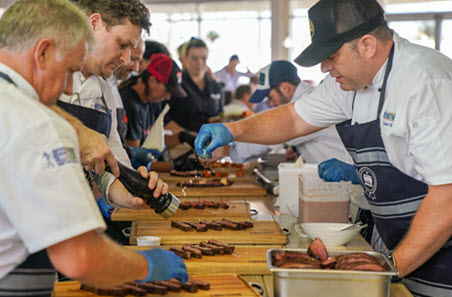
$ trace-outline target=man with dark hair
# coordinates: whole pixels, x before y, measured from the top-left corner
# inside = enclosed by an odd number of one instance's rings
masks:
[[[128,119],[128,127],[126,137],[126,145],[136,148],[140,147],[146,138],[155,121],[162,110],[162,106],[156,104],[152,105],[150,103],[158,103],[164,100],[169,100],[171,96],[182,97],[187,96],[180,84],[182,75],[180,70],[176,63],[169,57],[163,54],[153,54],[149,64],[138,77],[133,77],[128,81],[125,82],[125,86],[119,90],[122,98]]]
[[[122,64],[129,64],[132,50],[137,47],[142,31],[149,30],[149,10],[138,0],[121,0],[117,1],[105,0],[96,1],[88,0],[80,0],[76,4],[88,14],[88,21],[94,33],[97,45],[94,51],[87,56],[86,61],[81,71],[73,74],[73,96],[61,95],[58,105],[67,111],[73,114],[88,126],[105,135],[112,150],[118,160],[127,166],[131,167],[130,159],[123,146],[117,128],[116,103],[111,88],[105,79],[111,76],[113,71]],[[122,184],[109,173],[104,173],[100,175],[93,175],[94,179],[102,195],[108,203],[118,207],[146,207],[142,199],[134,198],[124,188]],[[157,198],[161,191],[167,191],[167,186],[160,179],[156,184],[157,173],[151,172],[148,176],[147,171],[144,167],[141,171],[145,177],[151,176],[150,187],[156,187],[154,194]]]
[[[196,146],[199,153],[206,156],[218,146],[228,144],[231,140],[271,143],[284,141],[297,136],[309,134],[335,124],[345,146],[352,157],[359,174],[376,227],[385,245],[392,253],[392,258],[403,282],[413,294],[420,296],[452,296],[452,215],[452,137],[452,106],[449,101],[452,90],[452,60],[434,50],[413,44],[388,28],[382,7],[374,0],[320,0],[309,11],[312,42],[296,59],[297,64],[308,67],[321,63],[321,70],[328,74],[320,85],[301,100],[237,123],[209,125],[203,126],[198,135]]]
[[[152,40],[146,40],[145,43],[145,50],[142,58],[140,61],[140,72],[144,70],[148,65],[152,54],[158,54],[156,53],[164,54],[170,57],[171,56],[166,46],[159,42]]]
[[[267,96],[271,107],[278,107],[299,100],[305,94],[313,90],[312,86],[302,81],[298,76],[296,67],[290,62],[278,59],[260,70],[258,74],[259,80],[256,91],[252,94],[248,101],[255,104],[261,102]],[[332,127],[307,136],[300,137],[285,143],[288,147],[288,151],[287,155],[297,155],[296,158],[301,154],[303,161],[309,163],[319,163],[325,160],[333,157],[345,161],[350,161],[348,154],[343,146],[337,133],[333,127]],[[263,157],[273,150],[283,149],[283,144],[272,145],[267,145],[243,142],[234,142],[229,146],[225,146],[214,151],[213,158],[208,160],[207,164],[213,162],[226,156],[230,156],[233,162],[240,163],[249,162],[258,158]]]
[[[174,121],[185,129],[190,131],[197,132],[203,123],[207,123],[210,117],[218,115],[222,110],[224,103],[224,97],[220,85],[207,74],[208,68],[206,63],[208,54],[207,45],[201,40],[193,37],[188,43],[186,49],[186,68],[182,73],[182,85],[188,96],[184,98],[178,97],[172,97],[169,102],[171,108],[169,114]]]

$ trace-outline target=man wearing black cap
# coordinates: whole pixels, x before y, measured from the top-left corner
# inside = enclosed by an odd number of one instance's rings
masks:
[[[403,282],[417,296],[452,296],[452,215],[452,137],[452,106],[449,101],[452,90],[452,61],[435,50],[412,44],[389,29],[384,19],[383,10],[375,0],[321,0],[309,10],[312,43],[296,60],[300,65],[309,66],[321,63],[321,69],[328,74],[321,85],[301,100],[262,114],[238,123],[207,125],[200,130],[196,143],[197,152],[207,157],[216,146],[228,144],[231,140],[264,143],[274,143],[310,133],[335,124],[345,146],[351,155],[359,174],[378,231],[390,251]]]

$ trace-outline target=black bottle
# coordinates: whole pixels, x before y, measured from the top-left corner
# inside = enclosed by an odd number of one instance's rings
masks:
[[[120,174],[118,178],[128,191],[135,196],[142,198],[156,213],[165,218],[171,217],[177,210],[179,206],[179,201],[177,197],[172,194],[168,192],[167,194],[161,195],[156,199],[153,195],[154,191],[148,188],[148,179],[143,178],[140,173],[133,169],[129,168],[118,161],[118,165],[120,172]],[[111,168],[107,164],[106,171],[111,172]]]

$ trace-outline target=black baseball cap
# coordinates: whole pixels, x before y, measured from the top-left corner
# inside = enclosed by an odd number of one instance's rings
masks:
[[[305,67],[310,67],[320,63],[332,55],[345,43],[360,37],[370,32],[385,23],[384,11],[376,0],[352,0],[356,10],[361,16],[364,22],[342,33],[337,33],[336,22],[336,11],[339,0],[321,0],[310,8],[308,12],[312,43],[294,60],[298,64]],[[367,7],[376,7],[378,12],[374,15],[368,17]]]
[[[185,91],[181,85],[182,78],[182,74],[180,69],[174,61],[168,56],[164,54],[153,54],[147,67],[147,71],[154,76],[157,80],[165,85],[172,96],[177,97],[186,97],[187,95]]]

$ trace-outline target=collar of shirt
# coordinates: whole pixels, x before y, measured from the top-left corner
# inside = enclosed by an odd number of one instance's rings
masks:
[[[36,100],[39,101],[39,97],[37,92],[36,91],[30,83],[18,73],[11,68],[1,63],[0,64],[0,71],[9,76],[12,81],[17,85],[17,87],[21,89],[31,97]]]

